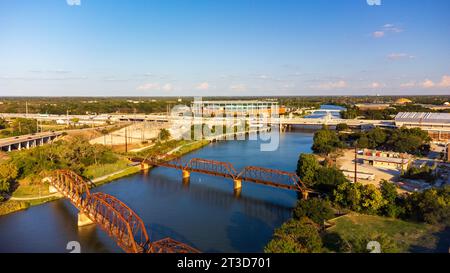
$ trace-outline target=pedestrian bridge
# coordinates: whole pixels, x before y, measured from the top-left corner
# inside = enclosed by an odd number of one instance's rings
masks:
[[[122,202],[113,196],[102,192],[90,193],[90,183],[82,177],[72,171],[66,170],[58,170],[53,172],[45,179],[51,186],[52,190],[60,193],[65,197],[79,210],[78,221],[78,225],[82,226],[96,223],[103,230],[127,253],[194,253],[199,251],[183,243],[167,238],[152,242],[147,232],[145,225],[139,216],[130,208]]]
[[[254,166],[248,166],[238,172],[231,163],[206,159],[194,158],[185,163],[179,158],[166,155],[161,157],[148,157],[144,159],[140,158],[130,158],[131,162],[140,162],[142,169],[147,169],[151,166],[157,166],[177,169],[182,171],[182,176],[184,180],[189,179],[192,172],[227,178],[232,180],[234,185],[234,190],[241,190],[242,186],[242,182],[246,182],[258,184],[270,187],[278,188],[300,192],[305,200],[310,193],[314,193],[312,190],[308,189],[298,176],[295,173],[272,169]]]

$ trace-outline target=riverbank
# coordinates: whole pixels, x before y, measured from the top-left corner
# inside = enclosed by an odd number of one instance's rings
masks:
[[[9,196],[7,201],[0,203],[0,216],[5,215],[27,209],[32,206],[36,206],[63,198],[59,193],[49,194],[48,191],[48,186],[42,189],[42,185],[35,187],[27,186],[26,189],[21,188],[19,192],[13,194],[13,196]],[[97,187],[140,172],[141,170],[140,166],[131,166],[129,161],[126,165],[122,164],[123,168],[100,176],[95,177],[95,176],[90,179],[93,184]],[[194,151],[202,148],[210,143],[210,141],[204,140],[189,142],[180,142],[180,145],[167,152],[177,156],[182,156]],[[146,150],[140,151],[142,154]],[[99,173],[98,171],[94,175]]]

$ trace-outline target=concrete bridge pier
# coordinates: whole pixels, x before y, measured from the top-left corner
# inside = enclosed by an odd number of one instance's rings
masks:
[[[85,213],[81,212],[79,212],[78,215],[78,227],[81,227],[89,225],[94,224],[94,223]]]
[[[145,170],[144,171],[149,169],[150,167],[150,165],[146,163],[142,162],[140,165],[141,170]]]
[[[241,190],[242,188],[242,180],[240,179],[235,179],[233,180],[234,184],[234,190]]]
[[[49,186],[49,192],[50,194],[57,193],[58,193],[58,191],[54,186],[50,185]]]
[[[302,198],[305,200],[307,200],[309,195],[309,192],[305,191],[302,191]]]
[[[190,172],[186,170],[182,170],[182,176],[183,180],[191,178],[190,177]]]

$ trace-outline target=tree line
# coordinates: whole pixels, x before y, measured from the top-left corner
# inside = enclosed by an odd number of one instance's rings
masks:
[[[88,140],[82,137],[74,137],[68,140],[59,140],[54,142],[50,145],[39,146],[32,149],[12,152],[9,155],[9,159],[3,160],[0,164],[0,193],[11,193],[18,186],[17,181],[27,177],[35,178],[40,180],[46,171],[61,169],[70,169],[83,176],[84,169],[92,165],[114,163],[119,160],[118,156],[108,147],[98,144],[90,144]]]
[[[403,153],[418,155],[428,154],[430,148],[429,144],[431,140],[427,132],[422,130],[419,128],[409,128],[383,129],[377,127],[366,131],[347,133],[349,132],[342,133],[339,131],[330,130],[325,126],[314,134],[312,150],[316,153],[321,154],[329,154],[341,148],[352,148],[356,144],[358,148],[364,148],[386,150]],[[337,130],[346,130],[345,126],[338,125]]]
[[[265,252],[274,253],[316,253],[331,250],[340,252],[367,252],[366,245],[368,241],[375,240],[379,242],[385,252],[398,252],[398,244],[383,233],[372,234],[370,238],[355,238],[349,242],[345,242],[340,238],[327,238],[331,235],[325,232],[325,224],[327,220],[335,217],[336,213],[346,211],[352,211],[365,214],[382,216],[416,222],[423,222],[435,225],[439,225],[445,228],[450,227],[450,186],[407,194],[399,194],[396,185],[384,180],[378,188],[371,184],[352,183],[345,178],[340,171],[321,162],[318,162],[314,155],[306,154],[301,154],[298,162],[297,173],[305,184],[309,187],[324,194],[324,198],[313,198],[306,200],[299,200],[294,210],[292,219],[288,221],[275,231],[273,238],[265,248]],[[329,245],[332,240],[333,246]]]

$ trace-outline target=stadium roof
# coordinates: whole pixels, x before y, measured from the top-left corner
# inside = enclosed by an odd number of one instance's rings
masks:
[[[449,123],[450,125],[450,113],[433,113],[411,112],[401,112],[396,115],[395,120],[397,122],[414,122],[421,123],[419,122],[428,123],[438,123],[440,124],[445,123]]]

